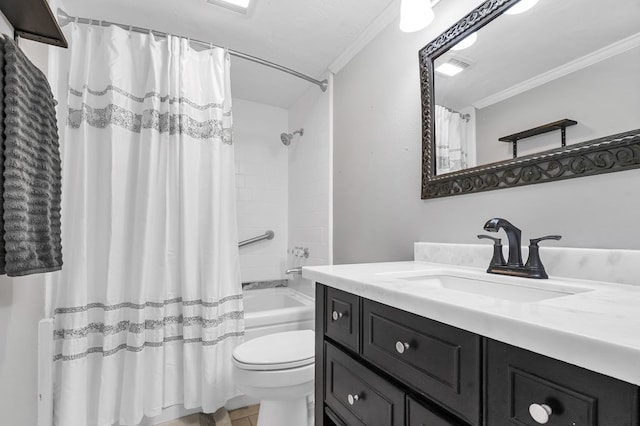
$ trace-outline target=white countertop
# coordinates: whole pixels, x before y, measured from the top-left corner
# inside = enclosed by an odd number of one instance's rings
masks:
[[[551,277],[546,281],[487,274],[483,268],[467,267],[417,261],[304,267],[303,277],[335,288],[516,346],[576,365],[640,386],[640,286],[635,286]],[[553,286],[561,286],[569,291],[575,287],[590,291],[533,302],[517,302],[431,286],[401,278],[417,274],[434,275],[460,274],[469,277],[543,289]]]

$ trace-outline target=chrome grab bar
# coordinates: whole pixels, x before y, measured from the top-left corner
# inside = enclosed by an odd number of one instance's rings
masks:
[[[269,239],[267,240],[273,239],[275,234],[272,230],[267,230],[264,235],[262,235],[242,241],[238,243],[238,247],[242,247],[262,240]]]

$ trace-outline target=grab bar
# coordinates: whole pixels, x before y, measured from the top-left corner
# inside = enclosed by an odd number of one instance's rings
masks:
[[[272,230],[267,230],[264,235],[262,235],[242,241],[238,243],[238,247],[242,247],[262,240],[269,239],[267,240],[273,239],[275,234]]]

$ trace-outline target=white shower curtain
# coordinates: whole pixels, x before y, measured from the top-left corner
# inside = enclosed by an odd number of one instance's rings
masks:
[[[219,48],[195,52],[184,38],[155,39],[151,34],[138,34],[114,27],[103,28],[72,24],[67,126],[63,143],[63,234],[65,265],[57,283],[54,338],[55,354],[54,418],[58,426],[135,425],[145,416],[157,416],[164,407],[179,404],[212,412],[236,394],[230,375],[232,350],[244,336],[243,310],[238,258],[228,53]]]
[[[467,119],[460,113],[451,111],[447,108],[436,104],[435,109],[435,134],[436,156],[436,171],[438,175],[464,169],[470,166],[468,158],[469,153]]]

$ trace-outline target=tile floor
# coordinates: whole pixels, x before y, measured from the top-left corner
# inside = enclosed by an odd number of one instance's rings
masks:
[[[231,420],[233,426],[257,426],[258,413],[259,409],[259,404],[258,404],[242,408],[229,412],[229,416]]]
[[[258,416],[259,404],[250,406],[227,412],[224,408],[213,414],[206,414],[200,413],[163,423],[158,426],[257,426],[257,420]]]

